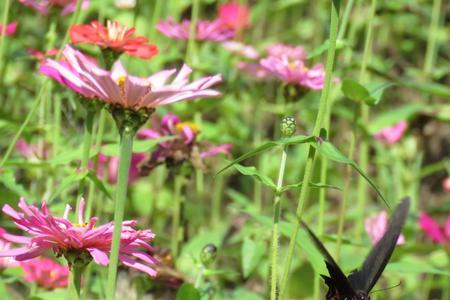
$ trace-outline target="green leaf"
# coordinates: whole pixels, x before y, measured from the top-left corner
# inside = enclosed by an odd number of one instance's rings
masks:
[[[361,175],[369,184],[376,192],[378,195],[384,202],[388,207],[390,207],[386,200],[379,189],[375,184],[361,169],[356,162],[348,158],[339,151],[334,145],[327,141],[322,141],[314,143],[319,153],[330,160],[341,163],[349,165]]]
[[[341,188],[333,185],[321,183],[316,183],[310,182],[309,185],[310,188],[328,188],[332,189],[341,190]],[[296,189],[301,188],[301,187],[303,184],[304,183],[300,182],[295,184],[286,185],[281,188],[280,193],[283,193],[288,190],[292,189]]]
[[[244,278],[247,278],[254,270],[257,267],[264,255],[266,250],[266,243],[261,239],[257,239],[255,242],[253,239],[246,237],[243,242],[241,250],[242,265]]]
[[[30,201],[33,199],[22,185],[16,182],[16,179],[13,172],[9,170],[5,170],[0,176],[0,181],[4,186],[18,195],[22,197],[24,197]]]
[[[249,167],[238,164],[234,164],[234,168],[242,174],[247,176],[251,176],[270,188],[275,191],[277,190],[276,184],[273,182],[271,178],[263,174],[260,174],[254,166]]]
[[[185,283],[178,289],[176,296],[176,300],[200,300],[201,298],[200,292],[191,284]]]
[[[369,85],[370,95],[373,100],[373,104],[371,105],[377,105],[381,100],[385,90],[390,87],[394,86],[395,84],[391,82],[384,82],[384,83],[372,85]]]
[[[140,153],[147,152],[151,150],[164,141],[170,140],[175,138],[175,136],[165,136],[157,139],[145,140],[135,140],[133,143],[133,153]],[[119,144],[115,143],[111,144],[108,144],[103,146],[101,152],[102,154],[110,156],[119,156]]]
[[[285,138],[278,141],[269,141],[242,155],[228,164],[228,165],[221,169],[217,174],[219,174],[231,167],[231,166],[254,156],[261,153],[278,146],[285,146],[297,144],[308,143],[316,141],[314,136],[308,136],[298,135],[289,138]]]
[[[341,88],[344,95],[350,99],[355,101],[368,102],[370,99],[370,94],[368,90],[362,85],[355,81],[350,79],[344,79],[342,83],[342,88]]]
[[[105,185],[103,181],[98,178],[96,173],[91,170],[89,170],[87,176],[88,179],[94,183],[96,187],[100,189],[109,199],[112,199],[111,193],[108,190]]]
[[[49,198],[48,202],[50,202],[54,199],[65,190],[75,183],[78,182],[84,178],[88,176],[88,170],[86,170],[82,172],[76,171],[72,174],[64,178],[61,182],[58,187],[52,194]]]

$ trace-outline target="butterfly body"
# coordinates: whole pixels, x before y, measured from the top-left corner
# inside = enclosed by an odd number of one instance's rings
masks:
[[[392,254],[406,219],[409,208],[409,199],[405,198],[396,208],[390,222],[389,228],[384,234],[382,238],[377,242],[369,253],[363,264],[359,270],[352,273],[347,277],[343,272],[323,245],[306,224],[302,223],[315,245],[324,257],[329,276],[321,275],[329,289],[326,295],[326,300],[370,300],[369,293],[380,277]]]

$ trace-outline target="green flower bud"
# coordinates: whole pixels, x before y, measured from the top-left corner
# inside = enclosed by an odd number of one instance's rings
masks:
[[[282,121],[281,122],[281,133],[283,137],[290,137],[294,135],[296,130],[296,122],[294,118],[292,117],[283,117]]]
[[[202,250],[200,254],[200,259],[203,265],[206,267],[213,263],[215,260],[217,256],[217,247],[213,244],[207,244]]]

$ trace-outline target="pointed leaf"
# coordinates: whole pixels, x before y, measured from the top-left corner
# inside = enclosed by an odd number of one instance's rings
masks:
[[[30,201],[33,199],[30,196],[24,187],[24,186],[16,182],[16,179],[13,172],[9,170],[5,170],[1,175],[0,173],[0,181],[4,186],[18,195],[24,197]]]
[[[87,176],[87,178],[93,182],[109,199],[112,199],[111,193],[108,190],[105,185],[103,181],[98,178],[96,173],[91,170],[89,170]]]
[[[78,182],[84,178],[88,176],[88,170],[86,170],[82,172],[76,171],[72,174],[64,178],[59,185],[57,189],[53,192],[51,196],[49,197],[48,202],[50,202],[65,190],[75,183]]]
[[[247,176],[251,176],[259,181],[263,184],[276,191],[277,188],[275,183],[273,182],[271,178],[263,174],[260,174],[254,166],[245,166],[238,164],[234,164],[234,168],[242,174]]]
[[[333,189],[340,190],[342,189],[338,187],[333,185],[321,183],[316,183],[310,182],[309,185],[310,188],[328,188]],[[304,184],[301,182],[294,184],[286,185],[281,188],[280,193],[283,193],[291,189],[295,189],[302,188],[300,187]]]
[[[346,97],[352,100],[357,101],[365,102],[369,100],[370,98],[370,94],[368,90],[362,85],[356,81],[349,79],[344,79],[342,83],[342,91]]]
[[[191,284],[185,283],[181,285],[181,286],[178,290],[176,296],[176,300],[200,300],[201,298],[200,292]]]
[[[254,241],[253,239],[246,237],[243,242],[241,250],[242,265],[244,278],[247,278],[254,270],[257,267],[264,255],[266,250],[266,243],[261,239]]]

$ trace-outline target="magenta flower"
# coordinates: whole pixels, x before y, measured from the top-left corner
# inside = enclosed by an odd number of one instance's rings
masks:
[[[374,134],[375,139],[385,144],[390,145],[394,144],[400,140],[405,132],[407,128],[407,122],[403,120],[392,126],[381,129],[381,130]]]
[[[48,15],[51,8],[56,7],[62,9],[61,14],[63,16],[71,13],[75,11],[76,7],[77,0],[19,0],[20,3],[35,10],[43,15]],[[83,0],[82,9],[86,9],[89,4],[89,0]]]
[[[182,122],[175,114],[168,114],[163,117],[160,125],[154,125],[159,130],[149,129],[142,129],[138,131],[137,136],[141,139],[155,139],[173,136],[174,138],[170,140],[161,142],[158,148],[153,152],[149,161],[143,164],[143,174],[145,175],[151,170],[157,166],[164,163],[170,166],[180,164],[185,161],[190,161],[196,167],[203,168],[202,159],[221,154],[228,154],[231,148],[231,144],[215,145],[205,145],[196,141],[199,131],[198,127],[194,124],[189,122]]]
[[[201,41],[205,41],[220,42],[232,39],[235,34],[234,30],[224,27],[220,20],[204,21],[201,20],[196,22],[195,40]],[[173,39],[182,40],[188,40],[190,36],[190,20],[184,20],[180,23],[175,22],[173,19],[170,18],[164,21],[160,21],[157,25],[157,30],[166,36]]]
[[[45,257],[36,258],[21,262],[21,266],[25,273],[24,278],[27,282],[35,283],[39,286],[44,288],[48,290],[59,288],[64,288],[68,286],[69,268],[58,263],[49,258]]]
[[[387,212],[383,211],[378,214],[365,220],[365,227],[366,231],[371,239],[371,241],[373,245],[377,243],[383,236],[387,229],[388,225],[388,217]],[[397,241],[397,245],[400,245],[405,243],[405,239],[403,235],[401,234],[398,239]]]
[[[241,30],[249,26],[249,7],[235,2],[227,3],[219,6],[218,17],[224,27],[230,28],[236,31]]]
[[[103,154],[99,154],[98,161],[98,166],[96,171],[97,177],[102,178],[106,177],[107,181],[111,184],[115,184],[117,182],[119,162],[119,157],[113,156],[108,156]],[[142,163],[147,157],[147,155],[140,153],[133,153],[132,155],[130,168],[129,171],[128,183],[130,184],[136,181],[139,177],[139,170]],[[89,170],[93,168],[93,163],[89,162],[88,166]]]
[[[254,63],[241,61],[237,64],[237,68],[252,77],[258,80],[265,79],[271,78],[270,74],[271,75],[269,71],[261,66],[259,63]]]
[[[421,213],[419,220],[419,225],[428,237],[432,239],[435,242],[439,244],[450,244],[450,212],[448,215],[445,227],[440,225],[426,213]]]
[[[42,62],[45,58],[52,57],[57,55],[59,51],[59,49],[55,48],[50,49],[46,52],[42,52],[36,49],[30,48],[28,48],[27,51],[28,54],[40,62]]]
[[[128,74],[119,61],[115,63],[111,71],[104,70],[98,67],[81,53],[66,45],[63,54],[64,60],[59,62],[47,59],[40,69],[42,73],[54,79],[78,93],[86,97],[98,99],[105,103],[127,109],[138,110],[142,108],[150,109],[180,101],[208,97],[220,96],[219,92],[209,88],[221,81],[221,75],[205,77],[189,83],[188,78],[192,71],[188,66],[184,65],[178,72],[174,69],[160,71],[147,78],[136,77]],[[175,78],[168,84],[168,79],[176,74]]]
[[[450,192],[450,177],[446,177],[442,182],[442,186],[443,188],[446,192]]]
[[[224,48],[230,52],[235,53],[245,58],[250,59],[256,59],[259,57],[259,53],[253,46],[247,45],[237,41],[227,41],[222,43],[223,48]]]
[[[68,204],[63,217],[53,217],[43,201],[40,209],[34,206],[29,206],[22,197],[19,202],[19,206],[23,212],[17,212],[7,204],[3,206],[3,212],[12,218],[17,227],[28,233],[31,237],[6,234],[0,235],[4,240],[23,245],[18,248],[0,252],[0,257],[12,257],[19,261],[26,261],[42,255],[45,251],[53,251],[57,256],[64,255],[70,264],[73,259],[93,259],[95,263],[104,266],[109,264],[109,255],[114,227],[113,221],[95,228],[97,218],[91,218],[86,224],[83,219],[84,199],[80,201],[77,223],[73,223],[67,218],[71,208]],[[153,248],[149,244],[155,236],[151,230],[135,230],[136,221],[123,221],[122,226],[119,254],[119,261],[126,266],[143,272],[151,276],[157,276],[154,266],[158,261],[147,252],[152,252]]]
[[[325,72],[321,64],[316,65],[311,68],[306,68],[304,61],[298,60],[291,61],[286,57],[269,56],[269,57],[260,60],[261,66],[267,70],[270,74],[287,83],[314,90],[319,90],[323,88]]]
[[[293,46],[285,44],[277,43],[279,44],[273,44],[266,48],[266,53],[267,51],[268,56],[272,56],[280,58],[285,58],[289,60],[299,60],[303,61],[307,59],[307,54],[303,46]]]
[[[15,258],[7,257],[0,257],[0,270],[2,269],[14,267],[18,267],[19,266],[19,262],[14,259]],[[3,238],[3,237],[6,233],[5,229],[4,229],[0,227],[0,253],[4,251],[9,251],[11,248],[11,243]]]
[[[43,152],[41,155],[39,152],[39,148],[37,144],[29,144],[23,139],[19,139],[16,144],[16,150],[25,158],[31,160],[38,160],[42,159],[44,160],[48,158],[49,151],[50,145],[46,144],[44,146]],[[42,156],[43,153],[43,158]]]
[[[10,36],[14,35],[17,29],[17,22],[13,22],[6,25],[5,36]],[[0,24],[0,36],[2,35],[3,31],[4,25]]]

